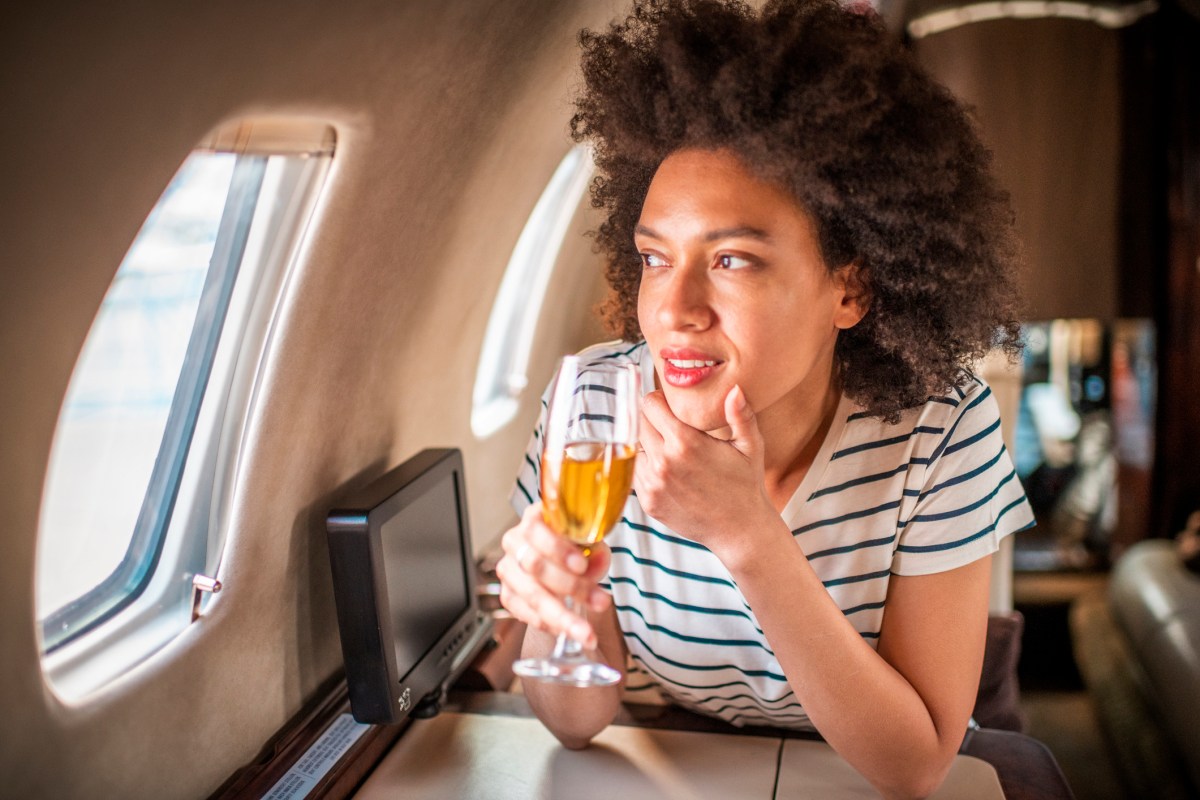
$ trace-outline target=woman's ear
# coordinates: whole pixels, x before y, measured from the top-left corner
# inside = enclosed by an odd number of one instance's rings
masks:
[[[872,297],[866,272],[857,262],[850,262],[836,270],[833,276],[839,292],[839,301],[833,317],[835,328],[848,329],[859,323],[869,310]]]

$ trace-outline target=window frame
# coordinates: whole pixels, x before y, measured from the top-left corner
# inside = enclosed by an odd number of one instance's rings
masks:
[[[194,628],[192,581],[195,575],[217,576],[229,536],[246,449],[252,440],[271,344],[291,286],[304,261],[323,210],[336,186],[335,129],[327,120],[296,118],[244,118],[227,123],[187,153],[236,155],[235,166],[259,158],[261,173],[243,169],[247,183],[226,193],[212,255],[159,448],[135,528],[156,533],[155,540],[131,538],[122,563],[101,584],[35,622],[39,632],[68,606],[77,606],[74,630],[60,641],[41,640],[41,668],[48,687],[64,704],[76,706]],[[85,600],[100,597],[100,589],[123,586],[138,587],[87,618]],[[167,488],[157,505],[150,493],[160,484]],[[185,387],[184,374],[189,365],[200,367]],[[138,570],[130,554],[137,549],[145,569]],[[218,257],[225,261],[225,274],[217,275]],[[205,594],[202,613],[215,596]],[[249,214],[231,212],[240,204]]]
[[[470,421],[472,433],[478,441],[489,438],[511,422],[519,410],[519,399],[528,385],[528,368],[537,326],[548,287],[571,222],[585,197],[595,170],[592,154],[587,145],[576,145],[567,151],[533,208],[512,252],[490,312],[476,371]]]
[[[49,654],[104,623],[137,600],[149,584],[160,559],[198,419],[235,284],[238,277],[262,187],[268,156],[238,155],[235,164],[210,263],[160,445],[133,532],[124,556],[114,571],[93,588],[50,614],[41,622],[43,653]]]

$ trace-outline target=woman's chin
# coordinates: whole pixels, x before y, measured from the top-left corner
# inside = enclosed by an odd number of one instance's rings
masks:
[[[708,432],[718,431],[729,426],[724,414],[723,402],[700,401],[701,398],[672,396],[674,393],[669,390],[664,393],[669,407],[676,418],[687,425],[698,430]]]

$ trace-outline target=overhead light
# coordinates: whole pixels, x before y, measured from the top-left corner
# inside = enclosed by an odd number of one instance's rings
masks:
[[[972,23],[1000,19],[1022,19],[1061,18],[1085,20],[1110,29],[1128,26],[1160,8],[1156,0],[1149,0],[1127,5],[1096,5],[1079,2],[1057,2],[1053,0],[1002,0],[998,2],[984,2],[933,11],[912,20],[907,24],[907,31],[912,38],[917,39]]]

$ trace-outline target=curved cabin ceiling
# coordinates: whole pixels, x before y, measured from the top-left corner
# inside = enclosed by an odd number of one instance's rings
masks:
[[[0,766],[11,796],[189,798],[207,795],[247,761],[341,664],[322,521],[337,486],[372,477],[426,446],[459,446],[466,459],[475,547],[486,545],[508,521],[507,491],[535,412],[541,381],[556,356],[601,335],[587,312],[603,293],[596,258],[581,233],[595,223],[588,205],[578,211],[549,291],[530,368],[534,378],[516,420],[489,439],[475,441],[469,427],[472,383],[493,296],[525,219],[566,151],[578,29],[607,23],[618,7],[608,2],[373,2],[350,0],[338,3],[111,3],[60,10],[30,4],[5,22],[0,58],[6,115],[0,229],[4,273],[0,304],[0,352],[6,373],[0,385],[0,491],[7,527],[0,544],[0,643],[5,665],[0,700],[7,716]],[[292,275],[264,364],[234,490],[220,579],[225,586],[201,619],[171,644],[77,707],[59,700],[42,677],[32,586],[39,504],[56,420],[78,353],[114,273],[147,214],[189,151],[222,122],[273,116],[323,121],[336,129],[337,152],[304,249]]]

